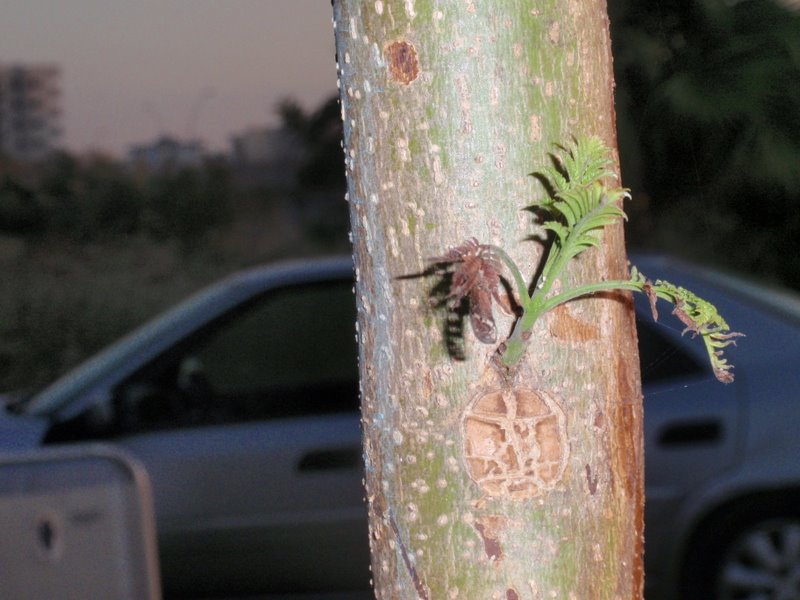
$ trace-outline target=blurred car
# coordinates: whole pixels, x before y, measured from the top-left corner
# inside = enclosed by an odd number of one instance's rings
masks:
[[[231,276],[136,331],[38,393],[9,403],[0,414],[0,453],[51,445],[104,441],[121,447],[145,464],[154,489],[162,578],[169,597],[273,593],[339,592],[369,598],[368,545],[362,483],[352,268],[349,258],[260,267]],[[797,299],[661,257],[637,257],[634,261],[643,272],[685,286],[715,302],[732,326],[748,336],[732,354],[738,381],[725,387],[713,378],[701,343],[681,336],[682,324],[665,315],[655,324],[645,303],[636,306],[645,394],[646,494],[646,563],[648,599],[796,598],[800,581],[800,408],[796,397],[800,382],[800,303]]]

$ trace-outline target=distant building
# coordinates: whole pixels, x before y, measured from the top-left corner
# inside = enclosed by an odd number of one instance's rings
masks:
[[[35,161],[44,158],[59,146],[62,133],[60,121],[61,117],[61,97],[59,85],[60,71],[59,66],[48,64],[0,64],[0,153],[22,161]]]
[[[158,171],[170,169],[201,166],[205,153],[202,143],[197,140],[182,141],[165,135],[152,142],[133,146],[129,149],[128,156],[129,161],[135,168],[147,171]]]

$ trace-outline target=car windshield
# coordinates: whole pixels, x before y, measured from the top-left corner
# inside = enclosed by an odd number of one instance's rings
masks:
[[[800,324],[800,294],[785,288],[772,287],[758,282],[716,271],[703,271],[703,276],[710,281],[722,287],[727,289],[744,298],[762,306],[769,311],[784,318]]]

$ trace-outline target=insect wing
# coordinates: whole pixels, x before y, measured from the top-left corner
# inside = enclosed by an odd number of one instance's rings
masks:
[[[477,339],[483,343],[490,344],[494,343],[496,339],[496,327],[492,311],[492,299],[491,292],[481,287],[473,287],[470,292],[469,297],[470,322]]]

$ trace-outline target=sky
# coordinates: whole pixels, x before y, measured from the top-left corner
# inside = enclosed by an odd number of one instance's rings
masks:
[[[329,0],[60,0],[2,0],[0,7],[0,63],[49,62],[61,66],[63,145],[76,152],[101,150],[123,157],[130,144],[147,142],[164,133],[180,137],[199,137],[212,150],[228,150],[232,134],[250,127],[276,124],[275,106],[284,97],[294,98],[309,111],[337,91],[331,6]]]

